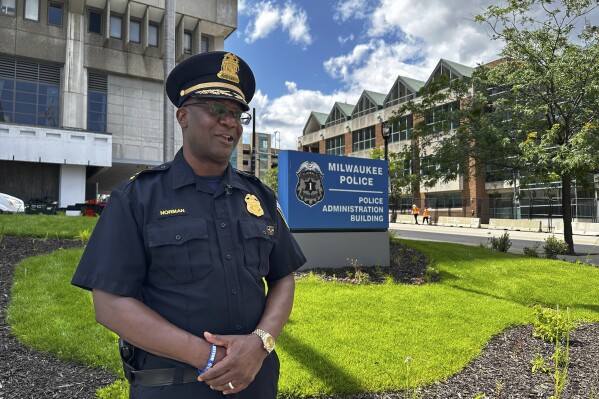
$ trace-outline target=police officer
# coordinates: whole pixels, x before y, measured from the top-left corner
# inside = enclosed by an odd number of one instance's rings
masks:
[[[236,55],[222,51],[193,55],[173,69],[166,81],[166,92],[177,109],[176,116],[183,133],[183,145],[173,161],[139,173],[113,191],[87,246],[72,281],[73,285],[92,290],[96,319],[122,338],[126,374],[131,381],[130,398],[182,398],[246,398],[275,399],[277,392],[279,361],[273,346],[291,312],[294,293],[293,272],[305,262],[305,258],[284,221],[273,192],[254,177],[232,168],[229,159],[242,134],[242,124],[249,122],[248,105],[255,91],[254,75],[248,65]]]

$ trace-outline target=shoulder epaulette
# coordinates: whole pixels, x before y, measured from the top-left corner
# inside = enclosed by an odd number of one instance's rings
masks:
[[[239,174],[245,177],[254,179],[255,180],[260,181],[260,179],[256,176],[248,172],[244,171],[234,168],[235,171]]]
[[[152,172],[167,171],[170,167],[170,163],[165,163],[163,164],[155,167],[142,170],[136,173],[129,178],[130,181],[134,180],[141,174]]]

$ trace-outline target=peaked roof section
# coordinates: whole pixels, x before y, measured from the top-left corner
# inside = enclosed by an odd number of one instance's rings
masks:
[[[374,108],[374,110],[382,109],[385,97],[385,94],[374,92],[375,91],[364,90],[357,102],[351,113],[352,117],[356,115],[361,116],[365,114],[363,104],[366,103],[371,104],[375,107],[368,107],[370,108]],[[373,111],[369,111],[368,113],[375,112]]]
[[[303,135],[307,135],[323,128],[324,128],[326,121],[329,115],[324,113],[312,111],[303,129]]]
[[[474,69],[465,65],[443,59],[440,60],[430,76],[426,82],[426,86],[433,81],[434,77],[438,75],[441,69],[444,73],[447,69],[450,74],[450,78],[454,76],[458,78],[471,77]]]
[[[380,93],[368,90],[364,90],[364,94],[368,95],[368,96],[376,105],[381,106],[384,104],[384,100],[386,96],[384,93]]]
[[[402,90],[396,90],[396,86],[403,85],[405,90],[413,93],[413,97],[417,97],[419,91],[425,84],[425,82],[418,80],[402,76],[398,76],[384,100],[384,104],[392,103],[391,105],[399,103],[398,98],[392,98],[399,92]]]
[[[351,119],[351,114],[353,109],[355,105],[340,102],[336,102],[328,116],[326,122],[326,126],[330,126],[338,124],[342,121],[346,121]]]
[[[346,103],[336,102],[335,105],[336,106],[347,116],[351,117],[351,112],[355,106],[355,104],[350,104]]]

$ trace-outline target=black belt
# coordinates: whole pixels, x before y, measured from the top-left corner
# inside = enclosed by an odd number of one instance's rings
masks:
[[[186,383],[196,382],[199,375],[197,369],[185,368],[164,368],[158,369],[139,370],[131,371],[131,383],[146,386],[161,386]]]

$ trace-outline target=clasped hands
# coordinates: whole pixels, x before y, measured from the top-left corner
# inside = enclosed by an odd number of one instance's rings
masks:
[[[198,377],[198,381],[203,382],[209,385],[211,389],[221,391],[225,394],[230,394],[237,393],[246,388],[252,382],[259,371],[265,358],[268,354],[264,349],[261,340],[255,334],[243,335],[218,335],[205,332],[204,337],[209,343],[217,345],[220,350],[225,349],[226,353],[224,358],[219,361],[211,368]]]

